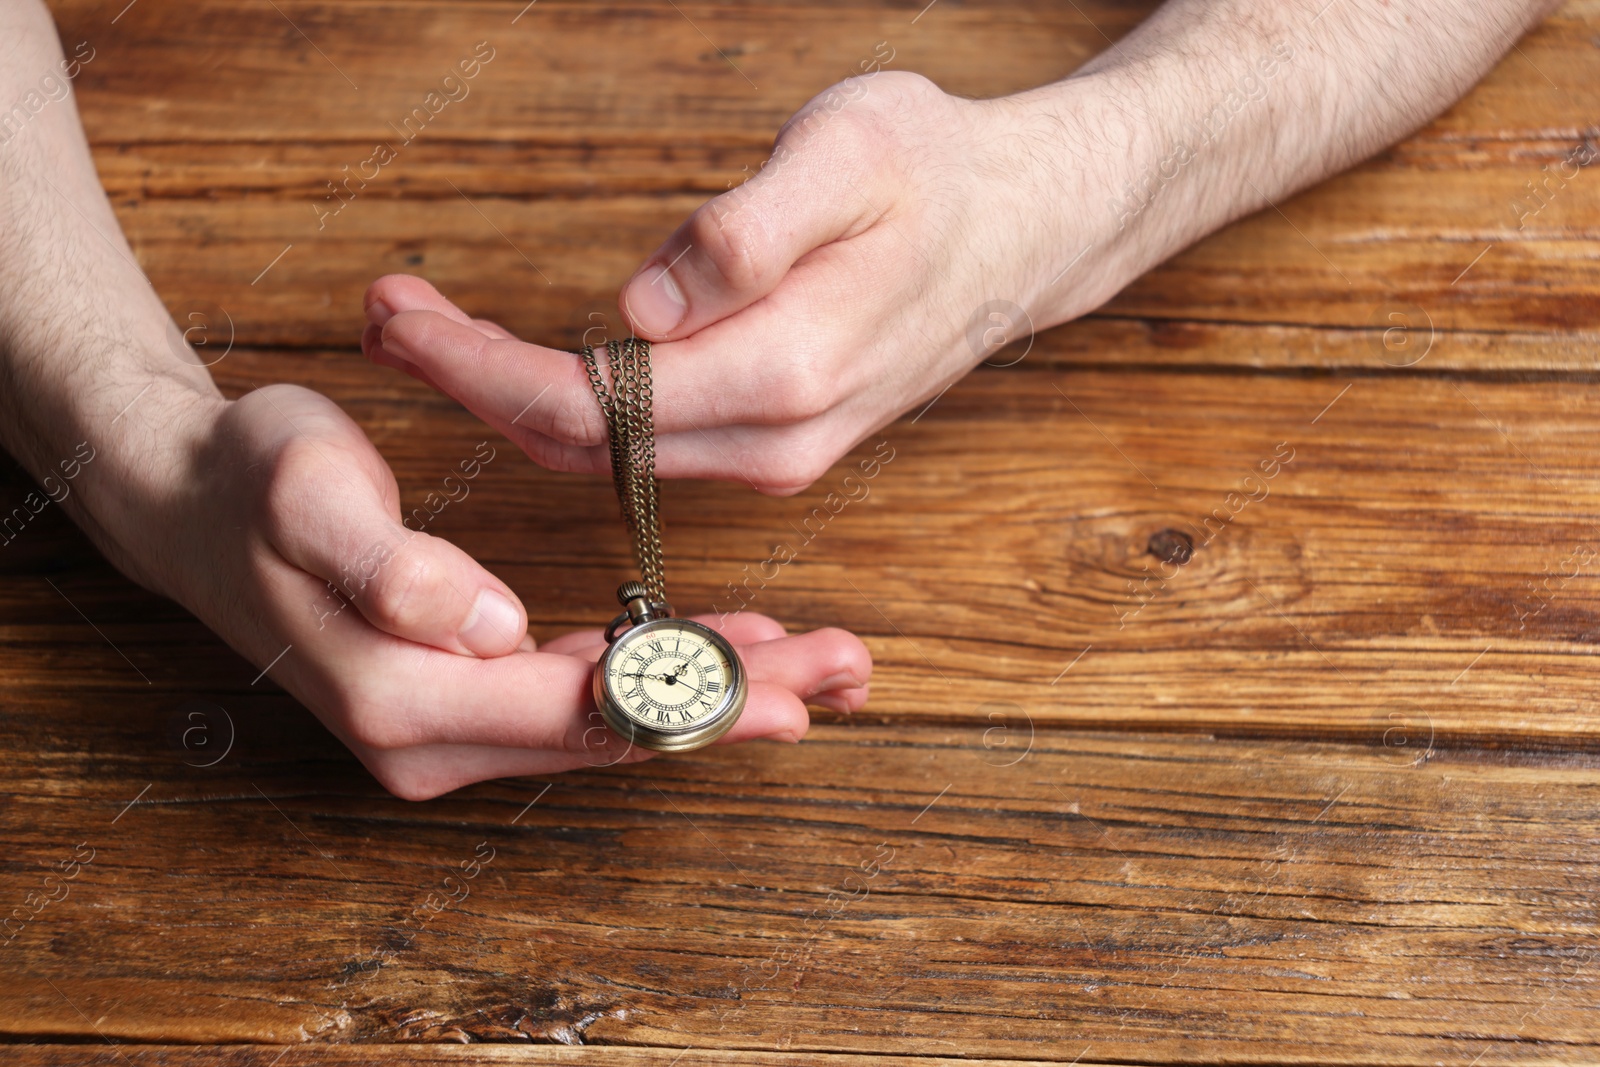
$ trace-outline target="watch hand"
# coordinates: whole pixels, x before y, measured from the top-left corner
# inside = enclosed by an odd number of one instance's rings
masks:
[[[682,684],[688,686],[687,682],[682,680],[682,668],[673,674],[653,674],[633,672],[618,672],[623,676],[652,679],[666,681],[673,684]]]

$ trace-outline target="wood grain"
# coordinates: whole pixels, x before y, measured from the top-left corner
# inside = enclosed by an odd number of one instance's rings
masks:
[[[587,5],[545,0],[512,25],[522,3],[407,4],[354,1],[285,6],[143,4],[110,27],[105,3],[56,3],[64,40],[99,42],[77,88],[98,161],[141,262],[175,314],[225,307],[247,344],[311,346],[352,345],[364,286],[380,274],[404,270],[432,278],[467,307],[533,339],[572,345],[592,310],[611,311],[618,287],[686,214],[760,165],[779,125],[806,100],[850,72],[882,40],[895,49],[894,68],[922,71],[953,92],[992,97],[1060,78],[1141,18],[1149,5],[942,4],[912,26],[919,5]],[[1533,216],[1518,213],[1512,198],[1594,131],[1600,91],[1595,5],[1574,2],[1530,36],[1464,101],[1390,153],[1215,235],[1134,283],[1103,312],[1136,319],[1309,325],[1366,331],[1391,308],[1420,307],[1436,330],[1578,335],[1541,347],[1540,365],[1591,369],[1600,317],[1592,244],[1600,230],[1600,200],[1582,173]],[[478,40],[491,41],[497,58],[337,218],[318,227],[328,185],[396,136],[397,123]],[[1318,365],[1318,345],[1278,345],[1270,333],[1242,347],[1273,365]],[[1498,356],[1461,353],[1465,366],[1499,366]],[[646,71],[651,92],[629,88]]]
[[[879,670],[871,713],[888,717],[973,717],[988,700],[1014,700],[1045,720],[1210,730],[1284,730],[1360,737],[1400,708],[1425,716],[1440,734],[1500,742],[1535,735],[1580,740],[1596,733],[1591,693],[1595,565],[1559,567],[1576,546],[1595,546],[1600,503],[1587,472],[1600,444],[1591,391],[1564,381],[1474,383],[1407,374],[1304,378],[1044,369],[1023,365],[977,371],[915,420],[892,425],[801,496],[763,499],[738,486],[674,483],[665,489],[668,556],[680,598],[695,611],[763,610],[799,627],[842,625],[868,636]],[[540,470],[507,447],[478,492],[438,527],[503,575],[537,610],[543,634],[593,623],[598,596],[625,572],[630,556],[607,485]],[[234,390],[292,369],[352,409],[399,471],[406,508],[435,486],[441,455],[469,455],[488,430],[410,380],[331,353],[307,368],[245,352],[215,368]],[[832,515],[826,497],[850,492],[843,473],[884,444],[893,455],[860,499]],[[1152,540],[1170,529],[1190,537],[1195,554],[1176,572],[1151,553]],[[767,564],[782,544],[798,556],[780,569]],[[1288,453],[1294,458],[1266,479],[1260,466]]]
[[[1402,714],[1446,740],[1501,744],[1535,739],[1591,744],[1600,733],[1592,699],[1600,500],[1588,473],[1600,439],[1591,390],[1560,381],[1471,383],[1422,376],[1236,377],[1018,368],[977,371],[915,421],[892,425],[800,497],[765,499],[740,486],[672,482],[665,490],[667,556],[680,608],[690,612],[760,610],[798,628],[840,625],[866,636],[876,660],[872,718],[981,720],[992,701],[1015,702],[1040,721],[1372,740]],[[231,392],[282,378],[320,387],[359,419],[400,476],[403,510],[418,506],[456,462],[487,440],[497,451],[467,498],[433,519],[428,531],[451,538],[509,582],[529,606],[538,638],[600,623],[607,591],[625,577],[632,557],[607,483],[540,470],[471,416],[408,379],[346,353],[288,356],[238,350],[212,369]],[[15,582],[6,595],[30,639],[0,648],[0,687],[45,692],[92,671],[114,686],[136,679],[119,653],[85,632],[73,606],[37,577]],[[173,659],[200,632],[180,613],[108,589],[109,575],[58,578],[65,596],[97,605],[89,616],[148,678],[172,680],[195,669]],[[33,548],[32,571],[89,555],[69,529],[42,527],[0,551]],[[1189,537],[1194,555],[1178,568],[1151,553],[1165,530]],[[842,481],[846,468],[884,448],[894,458],[854,490]],[[255,671],[234,661],[198,676],[198,690]],[[827,503],[864,486],[866,496],[832,513]],[[797,552],[790,564],[773,566],[780,544]],[[1270,479],[1260,467],[1290,455]],[[19,484],[0,503],[20,504]]]
[[[626,1067],[795,1067],[819,1063],[817,1053],[658,1048],[598,1047],[539,1045],[530,1047],[473,1045],[469,1046],[364,1043],[359,1045],[317,1047],[315,1062],[338,1067],[401,1063],[423,1067],[460,1064],[617,1064]],[[239,1045],[217,1046],[142,1046],[129,1052],[123,1047],[30,1044],[11,1046],[11,1062],[26,1067],[120,1063],[130,1056],[147,1056],[158,1063],[197,1067],[261,1067],[286,1053],[281,1046]],[[835,1053],[822,1060],[832,1067],[1022,1067],[1041,1061]],[[1078,1067],[1102,1067],[1106,1061],[1078,1060]]]
[[[395,801],[308,715],[190,617],[117,576],[53,507],[0,549],[0,909],[29,908],[81,843],[94,858],[0,950],[0,1035],[8,1064],[615,1063],[642,1067],[1078,1063],[1534,1064],[1596,1060],[1600,929],[1595,910],[1600,721],[1592,701],[1597,610],[1597,202],[1588,171],[1534,217],[1520,219],[1509,198],[1585,137],[1600,112],[1600,3],[1566,5],[1457,106],[1378,159],[1217,234],[1135,283],[1094,317],[1038,335],[1016,366],[980,371],[862,447],[894,450],[864,499],[827,513],[842,467],[797,498],[763,499],[738,486],[676,483],[666,488],[667,553],[681,607],[727,610],[779,541],[805,539],[796,561],[746,587],[745,600],[795,627],[844,625],[865,635],[877,661],[871,704],[854,719],[824,714],[805,744],[728,747],[631,768],[486,784],[422,805]],[[538,638],[598,622],[629,557],[608,485],[539,470],[452,403],[356,354],[362,288],[381,272],[410,270],[532,339],[569,346],[642,257],[688,212],[760,162],[779,123],[883,42],[952,92],[995,96],[1062,76],[1141,19],[1152,3],[622,3],[351,0],[251,4],[56,1],[63,41],[96,47],[75,88],[101,173],[138,256],[176,318],[229,324],[233,348],[212,370],[230,396],[275,380],[317,387],[354,414],[395,469],[408,509],[486,438],[498,454],[436,525],[524,596]],[[313,203],[480,40],[497,49],[480,78],[345,211],[319,231]],[[21,502],[27,479],[0,470],[0,514]]]
[[[8,852],[0,892],[19,898],[80,841],[95,850],[66,897],[31,922],[11,946],[0,1017],[13,1040],[80,1032],[85,1015],[110,1042],[530,1041],[804,1051],[1180,1062],[1198,1053],[1235,1062],[1541,1062],[1593,1058],[1597,1001],[1593,800],[1600,780],[1590,756],[1486,757],[1474,752],[1032,731],[1020,716],[968,728],[827,726],[800,747],[754,744],[615,770],[477,787],[422,806],[389,799],[282,698],[258,695],[225,701],[238,737],[229,755],[212,769],[165,737],[166,701],[141,693],[97,705],[97,751],[82,751],[43,706],[5,723]],[[424,901],[476,853],[489,859],[437,913]]]

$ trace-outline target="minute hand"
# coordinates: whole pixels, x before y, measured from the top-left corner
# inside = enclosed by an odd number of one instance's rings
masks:
[[[691,685],[686,681],[680,673],[672,676],[675,685],[681,685],[699,695],[704,696],[703,690],[699,687]]]

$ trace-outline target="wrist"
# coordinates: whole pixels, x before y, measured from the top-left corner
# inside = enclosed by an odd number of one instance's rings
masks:
[[[199,389],[189,380],[158,375],[141,386],[126,385],[127,407],[113,417],[79,425],[75,441],[58,444],[74,455],[87,454],[61,503],[109,561],[135,582],[163,596],[184,600],[174,582],[181,569],[186,516],[201,483],[203,456],[229,403],[214,391]]]
[[[1176,250],[1156,211],[1147,211],[1157,198],[1140,194],[1144,177],[1161,174],[1164,136],[1159,124],[1151,124],[1148,111],[1125,96],[1109,76],[1083,76],[991,102],[1019,147],[1007,184],[1018,194],[1006,212],[1019,224],[1023,277],[1017,284],[1038,330],[1078,318],[1103,304],[1143,272]]]

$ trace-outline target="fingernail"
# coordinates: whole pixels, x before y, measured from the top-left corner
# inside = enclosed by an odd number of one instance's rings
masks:
[[[458,638],[464,646],[477,655],[486,657],[500,655],[516,647],[517,635],[520,628],[520,613],[514,604],[502,594],[492,590],[485,590],[479,595],[471,613],[458,633]]]
[[[683,320],[687,311],[686,299],[669,270],[652,266],[638,277],[629,288],[626,301],[627,309],[635,327],[642,332],[658,335],[666,335]]]
[[[367,306],[366,312],[370,321],[381,327],[394,315],[394,311],[382,300],[376,300]]]
[[[787,743],[796,744],[801,741],[801,735],[792,730],[773,735],[771,739]]]
[[[861,688],[864,684],[853,672],[845,671],[831,676],[817,686],[816,692],[822,694],[841,689],[852,689]]]
[[[409,363],[415,363],[415,357],[409,348],[398,338],[397,334],[392,334],[385,330],[380,336],[379,340],[382,347],[390,354]]]
[[[848,702],[844,697],[832,695],[818,695],[810,698],[807,703],[825,708],[831,711],[839,713],[850,713],[850,708]]]

